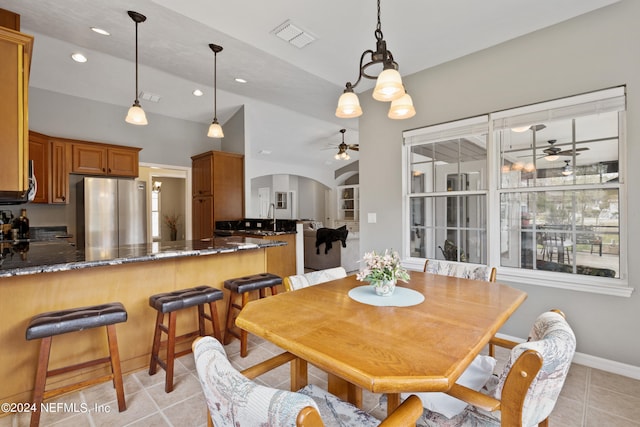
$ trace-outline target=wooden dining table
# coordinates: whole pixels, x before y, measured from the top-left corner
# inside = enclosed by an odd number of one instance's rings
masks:
[[[399,405],[401,392],[444,392],[450,389],[461,374],[526,298],[526,292],[501,284],[411,271],[409,283],[398,282],[397,292],[404,288],[417,298],[403,306],[381,306],[358,302],[349,295],[350,291],[366,292],[365,283],[358,281],[354,275],[344,278],[254,301],[246,305],[236,320],[236,325],[250,333],[268,340],[302,360],[292,367],[292,388],[306,385],[307,362],[328,373],[329,392],[362,407],[362,388],[375,393],[385,393],[388,397],[388,410],[392,410]],[[368,288],[375,304],[374,288]]]

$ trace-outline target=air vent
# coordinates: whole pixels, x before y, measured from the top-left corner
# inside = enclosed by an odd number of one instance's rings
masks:
[[[271,32],[276,35],[276,36],[298,48],[302,48],[314,41],[315,37],[296,26],[289,21],[286,21]]]
[[[146,92],[140,92],[139,97],[139,98],[147,101],[154,102],[156,103],[160,101],[161,97],[162,96]]]

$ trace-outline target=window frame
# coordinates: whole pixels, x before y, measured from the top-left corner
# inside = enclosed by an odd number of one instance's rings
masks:
[[[628,229],[626,171],[627,162],[626,113],[626,86],[612,88],[511,109],[494,112],[484,115],[410,130],[403,132],[402,159],[403,223],[402,252],[403,264],[408,268],[422,270],[426,258],[410,257],[411,209],[411,198],[427,196],[431,197],[454,194],[438,192],[412,193],[410,180],[412,147],[420,144],[438,142],[455,134],[457,128],[462,128],[483,118],[487,117],[487,174],[486,191],[470,191],[469,194],[486,193],[487,265],[496,266],[499,280],[513,283],[548,287],[617,296],[629,297],[635,288],[629,287],[627,257],[627,235]],[[503,120],[536,112],[553,114],[553,109],[568,108],[584,103],[594,102],[612,95],[624,97],[625,104],[618,113],[618,165],[619,183],[616,187],[619,192],[619,237],[620,241],[619,260],[620,267],[619,278],[608,278],[570,273],[561,273],[542,270],[500,266],[500,198],[502,194],[508,193],[545,191],[538,188],[500,188],[500,153],[499,142],[494,131],[495,120]],[[553,186],[552,191],[610,188],[611,186],[584,185]],[[456,196],[462,192],[455,191]]]

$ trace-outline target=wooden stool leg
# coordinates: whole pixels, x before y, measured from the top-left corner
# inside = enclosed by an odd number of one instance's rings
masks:
[[[271,288],[270,286],[272,296],[275,295],[277,295],[277,288],[276,286],[272,286]]]
[[[156,319],[152,349],[150,362],[149,375],[154,375],[157,371],[157,361],[161,340],[161,334],[162,330],[161,328],[163,323],[164,315],[161,311],[158,311]]]
[[[124,389],[119,354],[115,325],[106,325],[109,348],[111,367],[112,368],[113,380],[114,386],[116,390],[119,412],[122,412],[126,410],[126,403],[124,395]]]
[[[41,414],[40,409],[44,394],[45,389],[48,366],[52,337],[46,337],[41,340],[40,350],[36,375],[33,394],[33,398],[32,402],[36,409],[31,413],[30,427],[37,427],[39,424]]]
[[[169,312],[169,324],[168,331],[167,350],[166,369],[166,373],[165,392],[170,393],[173,389],[173,381],[174,367],[175,351],[176,319],[177,312]]]
[[[204,323],[205,317],[204,306],[205,305],[201,304],[197,306],[198,316],[198,328],[199,336],[205,336],[206,334],[205,325],[205,321]]]
[[[217,307],[215,301],[209,303],[209,308],[211,319],[213,334],[215,338],[221,342],[223,341],[223,339],[219,325],[218,326],[219,321]]]
[[[225,327],[226,327],[225,337],[224,344],[226,345],[230,343],[231,333],[229,333],[233,327],[234,323],[233,314],[234,304],[234,300],[238,295],[234,292],[230,292],[229,298],[227,306],[226,323]]]
[[[241,357],[246,357],[248,352],[247,345],[247,331],[243,329],[240,329],[241,345],[241,349],[240,353]],[[242,294],[242,308],[244,308],[249,301],[249,297],[248,292],[246,292]],[[235,318],[234,320],[234,325],[235,323]]]

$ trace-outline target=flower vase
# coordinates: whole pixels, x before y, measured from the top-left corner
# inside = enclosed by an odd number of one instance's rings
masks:
[[[385,297],[393,295],[396,285],[396,280],[384,280],[374,284],[375,291],[377,295],[381,296],[385,296]]]
[[[172,241],[176,241],[177,239],[177,229],[172,229],[174,228],[170,229],[170,240]]]

